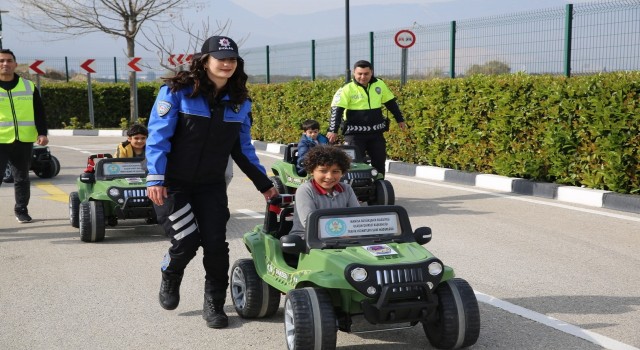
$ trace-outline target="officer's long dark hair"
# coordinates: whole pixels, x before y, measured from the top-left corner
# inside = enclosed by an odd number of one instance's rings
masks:
[[[194,97],[203,94],[210,100],[215,92],[215,84],[208,78],[206,70],[204,66],[209,58],[210,54],[195,54],[192,59],[189,71],[180,71],[173,77],[167,78],[163,78],[164,82],[171,87],[171,91],[174,92],[188,86],[193,86],[193,91],[190,97]],[[226,84],[225,89],[229,95],[230,101],[234,104],[242,104],[248,97],[248,90],[246,85],[248,77],[244,70],[244,60],[238,56],[237,61],[237,66],[235,71]]]

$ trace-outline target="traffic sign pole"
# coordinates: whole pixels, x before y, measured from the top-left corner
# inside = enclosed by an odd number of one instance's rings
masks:
[[[96,60],[92,59],[88,59],[79,66],[87,72],[88,93],[89,115],[90,123],[94,128],[95,126],[94,113],[92,93],[91,74],[97,72],[90,65]]]
[[[401,51],[401,77],[400,86],[404,86],[406,84],[407,80],[407,75],[408,55],[408,49],[406,48],[402,48]]]
[[[131,87],[133,90],[133,107],[134,111],[133,116],[134,118],[133,122],[137,122],[139,116],[138,109],[138,100],[137,77],[137,73],[143,70],[136,64],[142,59],[139,57],[133,57],[128,64],[129,68],[132,70],[133,80],[133,86]]]

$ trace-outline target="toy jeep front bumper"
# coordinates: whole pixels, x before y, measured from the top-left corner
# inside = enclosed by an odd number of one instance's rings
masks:
[[[406,283],[402,284],[389,285],[382,287],[382,291],[380,297],[376,300],[362,300],[361,305],[365,319],[372,324],[384,324],[393,323],[410,322],[426,320],[436,309],[438,305],[437,296],[429,292],[427,285],[423,283]],[[393,290],[404,289],[409,288],[418,291],[407,299],[397,299]]]
[[[345,270],[345,276],[350,284],[367,298],[360,302],[364,316],[372,324],[411,322],[424,320],[435,311],[438,305],[437,296],[433,292],[441,281],[445,270],[444,266],[438,258],[431,258],[423,262],[414,264],[372,265],[350,264]],[[367,278],[356,282],[353,275],[362,275],[365,270]]]

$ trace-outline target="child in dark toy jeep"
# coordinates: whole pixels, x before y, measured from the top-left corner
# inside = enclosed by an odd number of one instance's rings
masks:
[[[317,209],[352,207],[360,206],[357,196],[350,185],[340,181],[342,177],[348,170],[352,159],[340,148],[327,145],[319,145],[310,149],[306,157],[305,164],[306,171],[312,176],[311,180],[302,184],[296,192],[292,234],[304,235],[306,227],[306,220],[309,213]]]
[[[319,133],[320,125],[316,120],[309,119],[303,122],[301,126],[303,133],[297,145],[298,149],[298,157],[296,167],[297,172],[301,176],[306,176],[307,174],[304,164],[304,160],[308,151],[317,145],[324,144],[328,144],[329,140],[324,135]]]

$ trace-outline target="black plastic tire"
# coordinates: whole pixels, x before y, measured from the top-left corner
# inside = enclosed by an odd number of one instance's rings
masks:
[[[53,156],[51,156],[51,157],[47,164],[40,170],[35,172],[36,175],[41,178],[51,178],[55,176],[59,173],[60,169],[60,164],[57,158]]]
[[[276,289],[272,287],[262,280],[257,274],[254,263],[252,259],[241,259],[236,261],[232,268],[230,285],[231,289],[231,298],[237,314],[243,318],[258,318],[269,317],[275,314],[279,307],[281,293]]]
[[[368,205],[395,205],[395,194],[394,189],[391,183],[387,180],[377,180],[374,182],[375,190],[375,200],[368,201]]]
[[[69,209],[69,218],[71,226],[75,228],[79,228],[79,213],[80,201],[79,197],[78,192],[71,192],[69,195],[69,199],[68,203]]]
[[[87,202],[82,202],[80,206],[79,227],[81,240],[85,242],[99,242],[104,240],[105,234],[105,220],[103,203],[99,201],[91,201]]]
[[[288,192],[281,179],[277,176],[272,176],[270,177],[269,177],[272,182],[274,186],[280,194],[287,194]]]
[[[53,176],[57,176],[59,174],[61,167],[59,160],[55,157],[56,156],[51,155],[51,159],[54,164],[55,168],[55,170]]]
[[[471,346],[476,343],[480,332],[480,317],[478,303],[472,288],[464,279],[455,278],[439,284],[436,290],[440,302],[435,319],[429,322],[423,322],[423,328],[427,338],[434,347],[442,349],[457,349]]]
[[[285,322],[285,333],[287,348],[291,350],[321,349],[326,350],[336,349],[337,333],[336,318],[330,297],[326,290],[317,288],[303,288],[289,291],[285,299],[285,310],[284,314]],[[315,324],[314,320],[319,320],[319,325]]]

